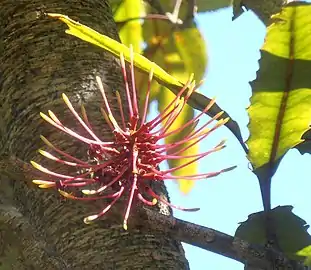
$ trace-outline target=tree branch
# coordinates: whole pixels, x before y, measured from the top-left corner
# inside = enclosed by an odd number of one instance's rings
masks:
[[[145,208],[139,211],[139,215],[149,222],[141,228],[141,224],[135,224],[143,231],[148,231],[157,232],[162,234],[164,233],[173,237],[178,240],[191,245],[199,247],[206,250],[235,260],[242,263],[246,266],[256,266],[256,269],[261,270],[275,269],[298,270],[306,269],[301,262],[292,261],[288,259],[281,253],[273,249],[258,245],[251,244],[241,239],[233,237],[222,232],[175,218],[172,216],[166,216]]]

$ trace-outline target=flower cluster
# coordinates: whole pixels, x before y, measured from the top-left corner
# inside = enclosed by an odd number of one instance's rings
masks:
[[[103,141],[93,132],[83,105],[81,116],[76,111],[66,95],[62,94],[64,101],[74,117],[87,133],[87,137],[81,135],[64,125],[52,111],[48,111],[48,115],[41,113],[41,117],[56,128],[76,139],[88,145],[87,162],[62,151],[41,135],[42,140],[52,150],[53,154],[43,150],[39,150],[40,154],[54,161],[74,168],[77,172],[72,175],[61,174],[50,170],[31,160],[34,167],[47,175],[46,179],[37,179],[32,181],[41,188],[56,188],[63,197],[76,200],[95,200],[104,199],[108,201],[108,205],[97,214],[88,216],[83,220],[87,224],[103,216],[122,195],[127,194],[128,202],[125,210],[123,227],[127,230],[127,223],[134,200],[138,200],[145,204],[150,206],[154,205],[159,201],[175,208],[186,211],[195,211],[199,208],[187,209],[175,206],[156,194],[148,184],[152,181],[161,181],[179,178],[170,174],[224,147],[223,141],[210,151],[193,155],[186,156],[182,153],[205,138],[214,130],[225,123],[229,119],[221,119],[211,128],[207,128],[213,121],[219,119],[222,113],[220,113],[196,130],[199,118],[209,110],[214,103],[214,99],[200,114],[176,130],[170,131],[171,126],[187,102],[192,93],[197,87],[191,77],[171,103],[158,115],[152,120],[147,122],[146,118],[153,72],[150,71],[146,96],[142,115],[139,115],[137,96],[134,73],[133,52],[131,51],[130,71],[131,87],[128,80],[124,57],[120,55],[121,66],[125,84],[125,91],[127,100],[129,119],[126,123],[120,95],[116,92],[122,122],[118,124],[114,117],[109,104],[101,79],[95,77],[102,95],[104,107],[100,109],[114,136],[112,141]],[[190,160],[181,166],[162,171],[158,169],[161,162],[168,159],[179,159],[181,158]],[[160,140],[178,132],[186,128],[190,130],[182,140],[169,144],[160,144]],[[230,169],[230,168],[215,172],[181,176],[183,179],[196,180],[215,176]],[[186,142],[190,142],[187,146],[183,146]],[[80,192],[76,192],[78,187]]]

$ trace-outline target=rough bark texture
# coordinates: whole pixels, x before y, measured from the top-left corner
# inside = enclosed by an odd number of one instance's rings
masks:
[[[79,155],[85,151],[81,145],[51,128],[39,118],[39,112],[51,109],[60,116],[65,124],[78,130],[60,98],[61,93],[65,92],[75,104],[83,102],[86,107],[91,123],[98,128],[97,133],[107,137],[105,125],[99,112],[99,93],[94,80],[95,73],[100,75],[110,96],[111,104],[116,105],[113,95],[113,89],[122,89],[122,81],[118,61],[97,48],[64,33],[66,27],[61,23],[40,15],[40,11],[65,14],[113,38],[117,38],[116,27],[106,0],[74,0],[70,1],[58,0],[0,0],[0,157],[15,156],[27,162],[32,158],[44,164],[44,160],[40,160],[36,151],[42,144],[39,140],[40,133],[62,148]],[[124,212],[124,204],[116,205],[113,212],[108,214],[106,219],[93,225],[85,225],[82,221],[83,217],[104,206],[101,201],[100,206],[60,200],[59,195],[33,188],[26,177],[16,173],[8,163],[8,167],[0,169],[0,269],[28,269],[189,269],[180,243],[163,235],[144,234],[138,231],[129,233],[124,231],[117,221]],[[159,210],[169,215],[169,210],[159,205]],[[165,195],[164,187],[160,187]]]

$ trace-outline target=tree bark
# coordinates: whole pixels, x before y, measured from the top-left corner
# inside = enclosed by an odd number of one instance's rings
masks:
[[[118,60],[97,48],[64,33],[66,27],[59,22],[40,15],[42,11],[65,14],[113,38],[118,39],[116,28],[107,0],[74,0],[70,1],[58,0],[1,0],[0,14],[0,157],[4,160],[16,157],[28,163],[32,158],[45,165],[45,160],[40,159],[36,151],[42,144],[39,139],[40,133],[63,149],[77,156],[83,155],[86,151],[81,144],[55,130],[39,118],[39,111],[45,112],[50,108],[69,127],[80,130],[60,99],[61,93],[66,93],[74,104],[83,103],[96,133],[102,135],[106,138],[110,136],[100,114],[101,99],[94,79],[96,75],[100,75],[109,94],[110,103],[117,114],[113,90],[122,90],[122,79]],[[57,193],[41,190],[33,187],[29,180],[31,173],[23,175],[8,161],[5,167],[0,168],[0,268],[17,270],[28,269],[189,269],[181,244],[177,241],[161,234],[143,234],[139,230],[129,233],[122,230],[120,219],[124,212],[125,205],[121,202],[111,209],[104,220],[91,225],[85,225],[81,219],[106,205],[102,202],[95,204],[81,204],[75,201],[63,201]],[[159,205],[158,210],[170,214],[169,210]],[[160,191],[167,196],[163,186]]]

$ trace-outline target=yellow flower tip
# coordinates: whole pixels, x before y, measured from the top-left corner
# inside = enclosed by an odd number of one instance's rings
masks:
[[[192,82],[194,78],[194,73],[191,73],[189,77],[189,82]]]
[[[119,57],[120,55],[120,60],[122,64],[126,64],[124,62],[124,56],[123,52],[120,52],[120,53]]]
[[[41,170],[42,166],[34,161],[31,160],[30,162],[33,167],[39,170]]]
[[[62,190],[58,189],[58,192],[64,197],[70,199],[74,198],[72,195]]]
[[[215,125],[217,127],[219,127],[226,124],[228,122],[229,118],[224,118],[226,119],[223,118],[219,120],[218,121]]]
[[[45,143],[47,144],[50,142],[42,135],[40,135],[40,139]]]
[[[128,227],[126,222],[124,222],[123,225],[124,230],[126,230],[127,232]]]
[[[98,218],[98,215],[92,215],[90,216],[89,216],[83,219],[84,223],[87,224],[91,224],[94,220]]]
[[[151,81],[153,77],[154,72],[154,68],[152,66],[149,72],[149,81]]]
[[[53,144],[46,139],[43,135],[40,135],[40,138],[48,147],[53,148],[54,148]]]
[[[121,102],[121,97],[119,91],[117,90],[116,89],[115,94],[116,95],[118,102],[120,100]]]
[[[32,180],[32,184],[33,183],[37,185],[40,185],[42,181],[40,180]]]
[[[230,117],[226,117],[228,118],[225,118],[223,122],[224,122],[225,125],[230,119]]]
[[[224,113],[224,111],[222,111],[220,112],[215,115],[215,119],[217,119],[223,115]]]
[[[194,89],[196,85],[196,81],[194,80],[193,80],[190,86],[193,90]]]
[[[48,113],[51,119],[53,119],[55,122],[54,118],[55,120],[56,116],[51,110],[48,110]]]
[[[115,119],[111,113],[110,115],[109,113],[108,118],[111,122],[114,127],[116,127],[118,125]]]
[[[42,112],[39,113],[41,117],[42,118],[45,120],[49,117],[48,116]]]
[[[53,184],[46,184],[40,185],[37,187],[44,189],[50,188],[55,186],[54,182]]]
[[[49,17],[56,18],[62,17],[61,16],[61,14],[55,13],[46,13]]]
[[[156,205],[158,201],[157,200],[156,198],[153,198],[152,203],[152,205]]]
[[[66,104],[70,103],[69,99],[65,93],[62,93],[62,97],[63,99]]]
[[[39,148],[38,153],[39,153],[44,156],[50,158],[51,156],[52,155],[48,152],[44,150],[40,149]]]
[[[37,184],[39,188],[44,188],[42,189],[50,188],[55,186],[55,183],[50,181],[40,180],[32,180],[32,183],[36,184],[36,186]]]
[[[81,192],[86,195],[92,195],[96,194],[96,191],[94,190],[82,190]]]
[[[197,91],[199,87],[203,86],[202,85],[205,81],[205,79],[201,79],[203,80],[200,80],[198,84],[195,86],[194,91]]]
[[[36,180],[32,180],[32,183],[39,185],[49,183],[51,182],[47,181],[35,179]]]

